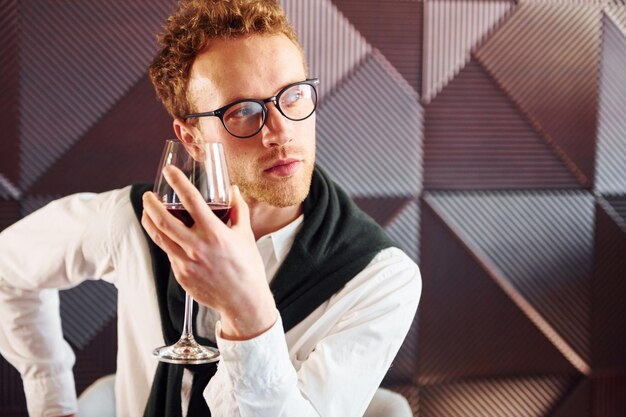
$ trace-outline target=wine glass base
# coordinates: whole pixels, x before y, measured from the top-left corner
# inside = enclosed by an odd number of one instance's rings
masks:
[[[192,339],[190,340],[181,339],[176,344],[169,346],[165,346],[154,349],[153,354],[159,361],[176,364],[202,364],[215,362],[220,360],[221,356],[218,350],[214,348],[200,345]]]

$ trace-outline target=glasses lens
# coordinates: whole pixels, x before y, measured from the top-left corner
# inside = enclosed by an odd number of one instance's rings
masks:
[[[279,98],[279,105],[282,112],[289,119],[296,121],[305,119],[311,115],[315,109],[316,106],[317,96],[315,89],[310,84],[297,84],[282,92]]]
[[[264,114],[263,106],[257,102],[245,101],[236,104],[227,109],[223,116],[223,122],[227,130],[232,134],[236,136],[245,137],[253,135],[260,129],[263,124]]]

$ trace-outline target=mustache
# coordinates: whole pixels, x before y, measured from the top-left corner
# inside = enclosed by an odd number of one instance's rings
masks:
[[[265,154],[256,161],[262,165],[271,163],[276,160],[280,159],[295,158],[304,158],[306,155],[306,151],[302,147],[293,145],[291,146],[285,146],[278,148],[272,148]]]

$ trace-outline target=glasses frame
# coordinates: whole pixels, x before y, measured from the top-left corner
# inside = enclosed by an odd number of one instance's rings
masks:
[[[194,113],[183,116],[183,120],[187,121],[188,119],[206,117],[218,117],[226,130],[229,134],[240,139],[247,139],[259,133],[266,123],[268,110],[266,104],[272,102],[281,115],[290,120],[295,121],[301,121],[306,119],[314,113],[317,107],[318,95],[316,87],[319,83],[319,78],[312,78],[290,84],[281,89],[276,95],[262,100],[256,99],[241,99],[233,102],[213,111],[198,113]],[[243,102],[255,102],[262,106],[262,122],[258,130],[252,134],[243,136],[237,135],[231,132],[225,124],[223,116],[230,108]],[[315,100],[313,109],[309,115],[305,117],[297,119],[291,118],[286,115],[280,107],[280,96],[292,87],[303,84],[310,85],[315,95]]]

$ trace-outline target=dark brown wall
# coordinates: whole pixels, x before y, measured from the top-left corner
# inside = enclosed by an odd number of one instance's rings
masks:
[[[422,267],[423,296],[415,323],[385,382],[408,397],[417,416],[626,416],[626,302],[626,27],[626,7],[620,2],[599,1],[327,0],[282,0],[307,52],[311,76],[321,77],[322,102],[318,111],[318,160]],[[58,196],[80,191],[100,191],[152,178],[162,140],[172,136],[170,120],[157,102],[144,72],[155,50],[155,35],[173,7],[173,1],[80,1],[0,0],[0,230]],[[102,282],[90,282],[61,293],[65,335],[77,352],[76,379],[79,393],[98,376],[115,371],[115,290]],[[0,358],[0,416],[26,416],[19,375]]]

